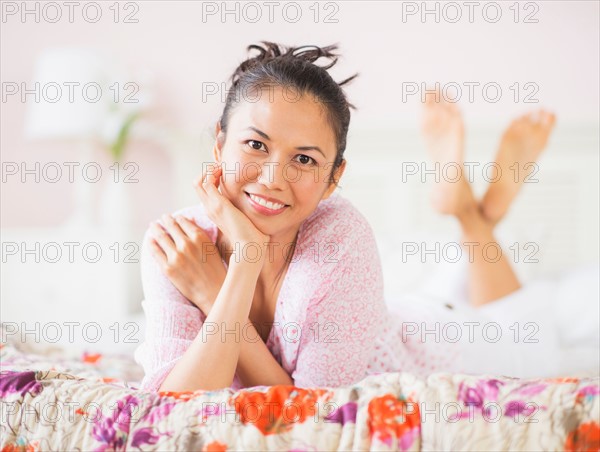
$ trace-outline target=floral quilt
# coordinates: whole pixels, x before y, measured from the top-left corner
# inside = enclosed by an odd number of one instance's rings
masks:
[[[302,388],[291,386],[259,386],[238,390],[150,393],[137,390],[143,373],[131,357],[90,353],[75,355],[59,349],[33,350],[23,344],[6,342],[0,344],[0,450],[5,451],[63,450],[109,451],[128,450],[186,450],[209,451],[242,450],[289,450],[293,451],[340,450],[600,450],[600,377],[572,377],[545,379],[518,379],[504,376],[437,373],[424,380],[403,372],[372,375],[353,385],[336,388]]]

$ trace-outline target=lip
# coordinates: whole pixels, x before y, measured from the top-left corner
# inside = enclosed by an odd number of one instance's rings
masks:
[[[272,202],[276,202],[281,204],[285,204],[282,208],[275,210],[270,209],[255,202],[250,196],[249,192],[244,192],[249,202],[254,209],[260,213],[269,216],[273,215],[277,215],[283,212],[289,205],[286,204],[278,200],[260,195],[252,193],[252,195],[260,197],[268,201]]]
[[[287,206],[289,206],[287,204],[280,200],[275,198],[273,198],[256,193],[254,193],[244,192],[247,194],[251,194],[251,195],[259,197],[273,203],[283,204]]]

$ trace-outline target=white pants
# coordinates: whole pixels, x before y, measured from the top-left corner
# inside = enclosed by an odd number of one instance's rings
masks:
[[[436,312],[445,322],[455,322],[462,326],[461,347],[463,351],[462,367],[466,373],[505,375],[526,378],[600,374],[600,294],[599,290],[600,268],[597,264],[579,267],[566,273],[555,279],[543,279],[524,284],[522,288],[500,299],[477,308],[470,307],[467,296],[468,262],[464,261],[452,266],[441,266],[440,271],[432,276],[423,287],[392,304],[412,310],[425,309],[430,317],[432,312]],[[451,305],[454,309],[449,309],[443,305]]]

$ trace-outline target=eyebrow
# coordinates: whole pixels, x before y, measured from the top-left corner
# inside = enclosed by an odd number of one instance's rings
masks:
[[[323,155],[324,158],[327,158],[322,150],[317,146],[300,146],[295,148],[295,149],[304,151],[315,150],[319,152]],[[265,133],[258,129],[254,127],[250,126],[245,130],[251,130],[255,132],[265,139],[267,140],[271,140],[269,136]]]

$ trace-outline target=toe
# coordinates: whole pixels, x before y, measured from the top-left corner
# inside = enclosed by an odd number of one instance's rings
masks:
[[[541,122],[542,114],[543,116],[543,111],[541,110],[537,110],[532,112],[528,115],[528,121],[535,125],[539,124]]]
[[[533,112],[529,112],[518,117],[512,121],[511,125],[517,126],[522,125],[532,122],[533,114]]]
[[[544,123],[545,127],[549,129],[553,127],[554,125],[556,120],[556,116],[551,112],[545,112]]]
[[[436,102],[439,98],[439,96],[437,92],[432,90],[433,89],[426,88],[425,97],[425,104],[428,105],[434,105],[438,102]]]

